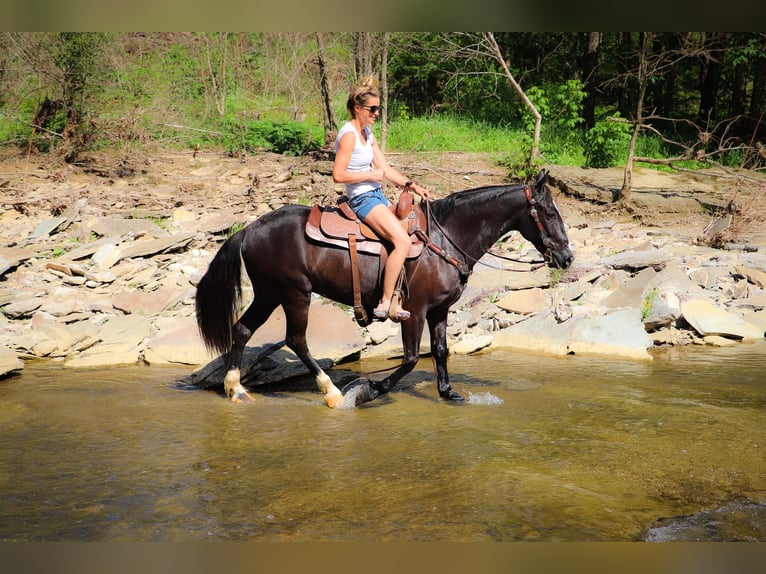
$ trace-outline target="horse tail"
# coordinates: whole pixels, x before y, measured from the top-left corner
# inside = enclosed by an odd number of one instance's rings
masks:
[[[198,285],[195,299],[197,323],[202,340],[206,347],[222,355],[227,353],[233,345],[232,327],[240,305],[242,291],[241,282],[241,266],[240,251],[245,235],[245,230],[241,230],[226,241],[216,254]]]

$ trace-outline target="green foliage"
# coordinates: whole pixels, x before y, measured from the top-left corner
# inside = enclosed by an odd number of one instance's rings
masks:
[[[549,285],[552,287],[558,285],[562,281],[569,271],[565,269],[557,268],[550,269]]]
[[[81,129],[67,146],[142,146],[154,142],[166,147],[222,146],[230,151],[265,150],[297,155],[324,141],[315,55],[316,41],[313,33],[24,33],[0,32],[0,141],[26,146],[33,132],[31,126],[45,97],[65,105],[60,114],[46,117],[45,128],[61,134],[66,123]],[[533,118],[483,48],[481,33],[391,33],[387,76],[389,121],[387,148],[399,151],[459,151],[497,154],[515,176],[537,168],[528,164]],[[658,66],[653,72],[644,109],[656,109],[673,124],[653,124],[670,138],[693,147],[701,130],[730,125],[726,135],[741,141],[762,141],[763,124],[725,122],[733,117],[762,111],[763,102],[749,100],[762,76],[759,66],[765,50],[761,34],[743,33],[663,33],[657,36],[652,56],[661,64],[674,57],[673,66]],[[625,163],[630,127],[601,119],[586,134],[583,128],[584,88],[579,78],[586,78],[581,57],[588,50],[589,32],[516,32],[494,34],[510,70],[542,114],[541,161],[578,165],[609,166]],[[638,33],[602,33],[598,67],[588,79],[600,109],[619,110],[624,118],[635,110],[635,51]],[[325,33],[334,108],[339,119],[345,117],[345,96],[354,76],[354,35],[347,33]],[[719,51],[720,87],[712,117],[693,129],[683,126],[699,121],[701,63],[693,54],[714,48]],[[659,139],[643,132],[637,143],[636,155],[661,158],[678,154]],[[734,151],[715,159],[732,166],[764,160],[750,151]],[[31,144],[41,151],[53,149],[63,138],[37,130]],[[373,53],[379,48],[382,35],[371,34]],[[743,85],[748,101],[743,101],[734,87]]]
[[[270,151],[286,155],[298,156],[312,148],[316,148],[317,144],[312,142],[314,135],[305,123],[290,121],[277,121],[263,120],[249,122],[244,127],[227,121],[228,134],[223,137],[223,143],[230,153],[241,151],[253,152],[258,151]]]
[[[590,167],[601,168],[617,166],[626,159],[631,135],[631,127],[628,123],[606,119],[597,122],[585,135],[585,165]],[[616,114],[614,118],[620,118]]]
[[[649,316],[652,310],[655,300],[659,294],[659,290],[657,288],[653,288],[645,295],[642,304],[641,311],[641,315],[642,321],[646,320]]]
[[[444,114],[431,118],[422,117],[395,121],[389,127],[387,136],[388,148],[403,151],[455,151],[485,153],[497,152],[501,153],[518,148],[524,137],[515,131],[491,125],[487,123]]]
[[[238,233],[239,231],[243,230],[246,226],[246,222],[234,222],[231,226],[226,233],[226,237],[227,239]]]
[[[533,86],[526,90],[526,94],[542,117],[543,131],[557,132],[561,134],[576,134],[579,126],[583,124],[582,111],[583,102],[587,95],[580,80],[571,79],[561,84],[548,87]],[[527,108],[523,107],[524,126],[532,133],[534,126],[534,118]]]

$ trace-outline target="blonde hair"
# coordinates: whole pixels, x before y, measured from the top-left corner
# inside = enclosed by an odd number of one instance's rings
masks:
[[[380,97],[377,87],[378,82],[373,76],[365,76],[360,82],[350,93],[347,103],[347,109],[352,119],[355,117],[355,113],[354,109],[356,105],[364,106],[369,98],[372,97]]]

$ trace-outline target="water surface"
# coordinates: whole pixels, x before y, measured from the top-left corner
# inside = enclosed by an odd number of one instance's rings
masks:
[[[449,360],[453,386],[472,400],[461,407],[439,401],[429,358],[425,358],[394,393],[356,410],[332,411],[324,406],[320,395],[301,385],[258,392],[254,404],[232,405],[215,392],[192,389],[184,382],[191,369],[150,367],[68,370],[53,363],[29,364],[20,375],[0,381],[0,541],[144,541],[215,540],[301,541],[620,541],[673,538],[669,520],[714,511],[719,523],[732,515],[732,525],[708,536],[701,527],[693,535],[701,539],[766,540],[763,508],[766,501],[766,344],[720,349],[682,349],[659,355],[654,362],[617,361],[579,356],[556,358],[499,351]],[[386,365],[380,362],[339,366],[330,373],[337,382]],[[743,520],[741,509],[753,510]]]

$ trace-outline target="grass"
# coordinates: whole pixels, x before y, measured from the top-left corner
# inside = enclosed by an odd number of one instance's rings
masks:
[[[524,137],[520,132],[470,120],[447,117],[437,118],[415,118],[391,123],[388,128],[387,137],[387,149],[409,152],[438,152],[457,151],[473,153],[505,153],[524,145]]]

